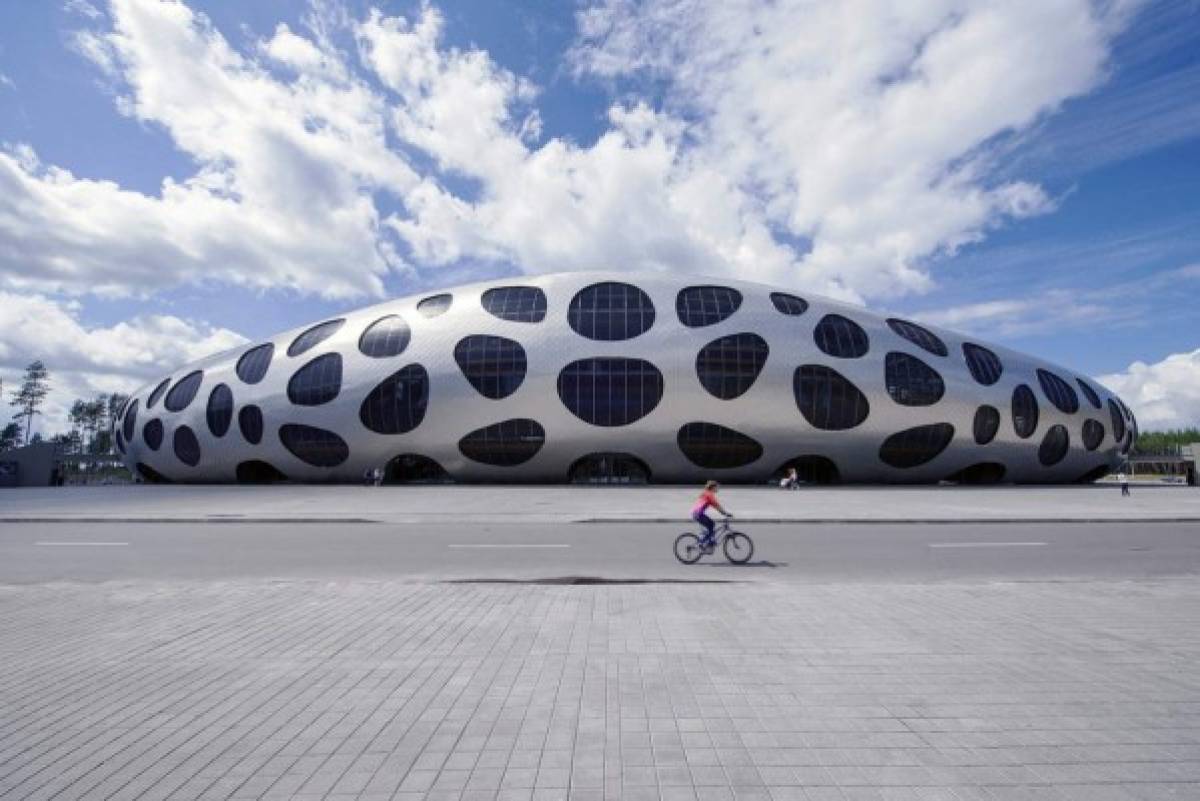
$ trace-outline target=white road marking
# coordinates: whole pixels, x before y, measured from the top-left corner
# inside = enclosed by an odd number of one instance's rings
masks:
[[[116,546],[129,546],[128,542],[87,541],[86,541],[39,541],[34,544],[40,546],[54,547],[63,546],[95,546],[99,547]]]
[[[510,543],[479,543],[477,544],[448,544],[448,548],[463,549],[485,549],[508,548],[567,548],[572,547],[568,544],[532,544]]]
[[[973,542],[929,543],[927,547],[934,548],[966,548],[989,547],[1022,547],[1045,546],[1046,542],[1002,542]]]

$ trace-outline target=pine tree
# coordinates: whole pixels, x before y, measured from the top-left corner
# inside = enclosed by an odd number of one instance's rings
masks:
[[[27,366],[21,387],[13,397],[11,405],[18,408],[18,413],[14,416],[14,420],[23,420],[25,428],[25,443],[29,444],[31,440],[33,418],[41,412],[39,407],[43,404],[49,390],[48,370],[39,359]]]

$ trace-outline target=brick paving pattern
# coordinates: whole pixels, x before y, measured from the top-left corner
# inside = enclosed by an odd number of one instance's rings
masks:
[[[0,799],[668,799],[945,800],[1072,799],[1076,800],[1200,799],[1200,582],[1184,581],[890,585],[518,586],[316,581],[0,586]]]

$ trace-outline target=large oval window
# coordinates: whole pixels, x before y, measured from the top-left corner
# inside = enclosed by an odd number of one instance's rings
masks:
[[[1082,440],[1087,450],[1092,451],[1096,450],[1102,442],[1105,435],[1105,431],[1103,425],[1099,422],[1093,419],[1088,419],[1084,421],[1082,429]]]
[[[284,424],[279,431],[279,438],[284,447],[298,459],[312,466],[319,467],[334,467],[344,463],[349,456],[349,446],[337,433],[311,426],[298,424]]]
[[[287,356],[292,357],[300,355],[332,336],[344,325],[345,319],[335,319],[318,324],[308,329],[296,337],[287,350]]]
[[[756,440],[733,429],[714,423],[697,421],[686,424],[680,428],[677,434],[677,444],[687,459],[700,467],[716,469],[741,467],[752,463],[762,456],[763,448]]]
[[[902,469],[916,467],[931,461],[947,448],[954,436],[954,427],[946,422],[910,428],[889,436],[882,445],[879,452],[879,459],[889,466]]]
[[[295,372],[288,382],[287,393],[289,400],[294,404],[302,406],[316,406],[330,402],[338,396],[342,381],[342,356],[337,353],[327,353],[313,359]]]
[[[175,431],[173,437],[173,449],[176,456],[180,461],[189,466],[195,466],[199,463],[201,456],[200,445],[196,436],[189,426],[179,426]]]
[[[164,404],[167,410],[177,412],[184,410],[195,397],[203,379],[203,373],[199,371],[194,371],[178,381],[167,394]]]
[[[253,405],[246,405],[238,413],[239,429],[243,437],[248,443],[256,445],[260,443],[264,432],[264,424],[263,417],[260,407]]]
[[[484,292],[481,299],[482,306],[489,313],[501,319],[514,322],[531,323],[541,322],[545,317],[547,309],[547,297],[541,288],[524,286],[494,287]]]
[[[1038,450],[1038,458],[1042,465],[1051,466],[1061,461],[1067,454],[1069,447],[1069,435],[1067,430],[1063,425],[1057,424],[1050,427],[1046,432]]]
[[[384,358],[397,356],[405,350],[410,340],[411,330],[402,316],[393,314],[382,317],[370,325],[360,336],[358,346],[361,353],[371,358]]]
[[[655,322],[656,311],[650,297],[636,286],[618,282],[602,282],[585,287],[574,296],[568,307],[568,323],[574,331],[587,338],[600,341],[620,341],[634,338],[649,330]]]
[[[948,356],[948,349],[942,340],[932,332],[921,326],[911,322],[895,318],[887,319],[888,326],[898,335],[932,354],[943,357]]]
[[[919,359],[908,354],[899,352],[889,352],[885,359],[885,382],[888,393],[897,403],[907,406],[928,406],[938,402],[944,394],[945,388],[943,380],[937,372]]]
[[[503,421],[477,429],[469,433],[460,440],[459,449],[462,454],[473,461],[494,466],[508,467],[519,465],[532,459],[542,447],[545,441],[545,429],[535,420],[522,418]]]
[[[1004,368],[995,353],[988,349],[972,343],[963,343],[962,348],[971,376],[980,384],[987,386],[995,383],[999,380]]]
[[[578,418],[593,425],[608,427],[628,425],[646,416],[658,405],[663,393],[663,375],[652,363],[641,359],[610,357],[599,357],[574,361],[561,370],[557,383],[559,396],[565,406]]]
[[[749,390],[762,370],[768,358],[769,346],[761,336],[753,333],[738,333],[714,340],[702,348],[696,357],[696,369],[701,385],[711,394],[720,399],[729,400],[739,397]]]
[[[403,434],[415,429],[422,421],[426,412],[429,398],[429,380],[427,371],[421,364],[411,364],[394,373],[379,384],[367,395],[360,407],[360,420],[369,430],[383,434]]]
[[[235,370],[237,375],[244,383],[252,385],[260,382],[265,376],[273,358],[274,346],[271,342],[250,349],[244,353],[237,362]]]
[[[206,422],[211,433],[216,437],[222,437],[227,433],[232,421],[234,401],[232,392],[226,384],[222,383],[216,386],[210,394],[206,410]]]
[[[1073,388],[1064,380],[1052,372],[1042,369],[1037,369],[1037,375],[1043,392],[1053,405],[1066,414],[1072,414],[1078,411],[1079,405],[1078,397]]]
[[[679,320],[687,327],[703,327],[718,323],[732,316],[739,308],[743,299],[741,293],[729,287],[713,286],[694,286],[682,289],[676,296],[676,309]]]
[[[823,365],[803,365],[794,372],[793,383],[794,397],[800,411],[809,424],[821,430],[846,430],[857,426],[865,420],[869,412],[869,404],[865,395],[851,382],[835,370]]]
[[[454,358],[464,375],[476,390],[486,397],[495,400],[507,397],[515,392],[524,381],[527,370],[526,352],[518,342],[503,337],[486,335],[473,335],[464,338],[457,343],[454,350]]]
[[[852,320],[837,314],[828,314],[819,321],[813,333],[815,343],[821,351],[831,356],[842,358],[858,358],[863,356],[869,351],[869,339],[864,329]]]
[[[142,435],[147,446],[153,451],[157,451],[161,446],[164,436],[164,427],[160,420],[156,419],[151,419],[144,425]]]
[[[975,442],[980,445],[986,445],[993,441],[998,432],[1001,420],[999,410],[989,405],[981,405],[976,411],[973,423],[973,434]]]
[[[1027,385],[1021,384],[1015,388],[1012,397],[1012,415],[1014,431],[1021,438],[1028,438],[1035,432],[1038,423],[1039,411],[1036,399],[1032,391]]]

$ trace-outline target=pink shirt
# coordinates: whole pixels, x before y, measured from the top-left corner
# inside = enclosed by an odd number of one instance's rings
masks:
[[[711,506],[717,505],[717,501],[715,493],[710,490],[704,490],[701,494],[696,505],[692,511],[692,515],[702,514]]]

